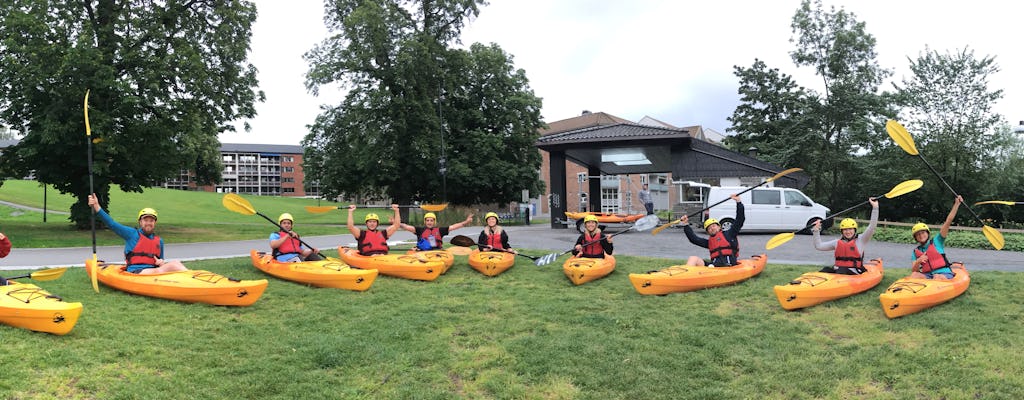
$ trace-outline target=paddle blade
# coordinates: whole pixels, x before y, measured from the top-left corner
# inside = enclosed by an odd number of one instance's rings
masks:
[[[426,204],[420,205],[420,208],[425,211],[432,212],[438,212],[443,210],[447,207],[447,203],[442,203],[444,204]]]
[[[795,237],[795,233],[789,232],[787,233],[781,233],[773,237],[767,242],[765,246],[766,250],[770,250],[775,248],[791,240]]]
[[[447,249],[447,250],[451,252],[452,254],[457,255],[469,255],[472,251],[472,249],[468,247],[460,246],[452,246]]]
[[[455,246],[467,247],[477,245],[475,241],[468,237],[463,235],[458,235],[450,239],[450,243]]]
[[[669,227],[681,222],[681,219],[675,219],[677,220],[670,221],[670,222],[657,227],[652,231],[652,235],[656,235]]]
[[[802,168],[791,168],[780,172],[772,177],[767,179],[765,183],[773,181],[791,173],[802,171]]]
[[[890,199],[896,197],[915,191],[923,186],[923,180],[907,180],[895,186],[887,193],[883,196]]]
[[[560,253],[551,253],[540,257],[535,261],[535,265],[539,266],[543,266],[549,264],[557,259]]]
[[[996,250],[1000,250],[1004,248],[1005,243],[1004,239],[1001,233],[997,230],[989,226],[983,226],[983,233]]]
[[[246,215],[255,215],[256,211],[248,201],[236,194],[232,193],[228,193],[223,196],[222,203],[225,208],[238,213]]]
[[[990,201],[983,201],[975,203],[974,205],[993,204],[1005,205],[1010,206],[1016,205],[1019,202],[1007,201],[992,200]]]
[[[50,269],[38,271],[30,274],[30,278],[35,280],[42,281],[47,281],[59,279],[62,275],[66,272],[67,268],[57,268],[53,269]]]
[[[90,277],[91,283],[95,293],[99,293],[98,284],[98,269],[99,269],[97,257],[94,251],[92,261],[92,266],[90,270]]]
[[[314,213],[324,213],[332,211],[338,209],[338,207],[332,206],[306,206],[305,208],[307,212]]]
[[[886,129],[891,138],[906,152],[911,155],[919,155],[918,151],[914,142],[908,131],[900,124],[894,120],[888,120],[886,124]]]
[[[648,230],[657,226],[660,221],[656,215],[649,215],[644,217],[637,220],[634,224],[632,228],[640,232]]]

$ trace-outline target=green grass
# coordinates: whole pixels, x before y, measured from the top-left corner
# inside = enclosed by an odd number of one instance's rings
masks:
[[[184,304],[129,295],[101,286],[101,293],[94,294],[82,269],[71,270],[61,280],[39,283],[52,292],[86,305],[76,329],[63,337],[0,326],[0,343],[8,356],[0,358],[0,399],[90,399],[97,398],[192,399],[259,398],[263,399],[376,398],[678,399],[947,398],[1017,399],[1024,393],[1024,366],[1017,355],[1024,352],[1024,299],[1019,294],[1024,274],[974,271],[972,286],[964,295],[936,308],[894,320],[885,319],[876,296],[905,271],[890,271],[881,285],[864,294],[795,312],[783,311],[770,290],[809,268],[770,264],[762,275],[735,286],[658,297],[637,295],[626,274],[668,266],[667,260],[621,256],[618,270],[608,277],[579,287],[572,286],[557,266],[537,267],[524,259],[503,275],[489,279],[470,269],[461,256],[451,271],[434,282],[418,282],[380,276],[367,293],[312,288],[267,277],[240,258],[189,263],[193,269],[207,269],[244,279],[269,278],[271,283],[263,297],[252,307],[236,308]]]

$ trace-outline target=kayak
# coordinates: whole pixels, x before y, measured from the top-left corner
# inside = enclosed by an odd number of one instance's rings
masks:
[[[605,277],[613,271],[616,265],[616,261],[614,257],[610,255],[605,255],[605,258],[570,257],[563,265],[563,270],[566,276],[576,285],[581,285],[588,282]]]
[[[328,260],[300,262],[279,262],[270,254],[251,250],[251,257],[253,266],[270,275],[283,279],[318,287],[337,288],[358,291],[364,291],[370,288],[378,274],[377,270],[370,269],[368,270],[353,268],[338,260],[334,261]]]
[[[380,274],[415,280],[432,281],[438,278],[444,269],[444,262],[435,260],[429,260],[425,257],[421,259],[418,254],[411,255],[399,254],[391,254],[371,256],[360,255],[356,250],[339,246],[338,250],[342,260],[351,266],[363,269],[377,269]]]
[[[599,223],[618,223],[633,222],[645,216],[645,214],[619,214],[595,212],[564,212],[567,218],[576,220],[580,220],[589,215],[597,217]]]
[[[941,304],[961,295],[970,285],[970,276],[962,263],[954,262],[951,268],[955,275],[952,280],[941,280],[905,277],[896,281],[885,290],[879,297],[883,310],[888,318],[895,318],[914,313]]]
[[[33,284],[25,284],[14,281],[8,281],[8,285],[0,286],[0,323],[16,327],[59,335],[65,335],[74,327],[82,311],[82,304],[78,302],[71,303],[65,302],[59,297],[48,292]]]
[[[510,268],[515,264],[515,255],[507,252],[491,251],[484,252],[477,250],[473,250],[468,256],[468,262],[471,267],[481,273],[487,276],[492,277],[496,276],[504,272]]]
[[[716,267],[681,265],[670,266],[661,270],[640,274],[630,274],[629,278],[634,287],[642,295],[663,295],[671,293],[692,291],[735,284],[746,280],[761,273],[767,262],[766,254],[752,256],[750,259],[740,259],[738,265],[730,267]]]
[[[440,261],[444,263],[444,267],[441,274],[445,274],[450,269],[454,263],[454,254],[448,250],[427,250],[423,251],[414,249],[410,249],[406,254],[411,255],[420,254],[425,259],[433,261]]]
[[[190,303],[202,303],[227,306],[249,306],[256,302],[264,292],[268,283],[267,279],[253,280],[239,280],[203,270],[191,270],[153,274],[134,274],[125,271],[126,265],[100,265],[98,271],[98,280],[111,288],[138,295]],[[87,276],[96,266],[93,260],[86,260]]]
[[[788,311],[812,306],[829,301],[854,295],[873,288],[881,282],[884,270],[882,259],[873,259],[863,264],[867,271],[858,275],[851,275],[817,272],[811,272],[803,274],[786,285],[775,285],[774,291],[781,306]]]

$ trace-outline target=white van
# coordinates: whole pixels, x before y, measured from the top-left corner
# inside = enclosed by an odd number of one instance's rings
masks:
[[[798,189],[775,187],[760,187],[740,195],[745,211],[745,221],[741,232],[760,232],[797,231],[828,215],[830,209],[813,201]],[[723,229],[729,229],[734,221],[736,210],[736,203],[728,197],[748,189],[750,187],[711,187],[705,201],[706,206],[725,200],[729,200],[710,209],[707,216],[719,221]],[[823,228],[828,228],[833,223],[829,220],[822,223]]]

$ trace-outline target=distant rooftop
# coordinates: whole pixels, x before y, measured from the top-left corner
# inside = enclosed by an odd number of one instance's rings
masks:
[[[220,152],[258,153],[294,154],[304,154],[303,146],[293,145],[257,144],[221,143]]]

